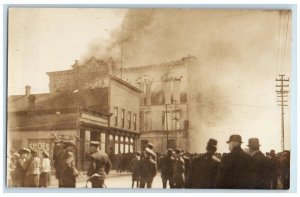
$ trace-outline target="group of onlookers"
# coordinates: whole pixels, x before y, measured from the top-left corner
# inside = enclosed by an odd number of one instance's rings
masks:
[[[22,148],[17,151],[14,155],[10,157],[9,170],[8,174],[9,178],[8,184],[13,187],[45,187],[49,186],[50,180],[51,162],[50,164],[49,153],[46,151],[40,151],[33,149]]]
[[[168,184],[170,188],[185,188],[194,189],[198,188],[223,189],[289,189],[290,179],[290,151],[284,151],[276,155],[274,150],[265,155],[260,150],[259,138],[249,138],[247,148],[246,150],[241,149],[242,139],[240,135],[231,135],[227,142],[229,147],[230,152],[225,154],[216,153],[217,149],[217,142],[214,138],[209,140],[206,147],[206,153],[198,154],[189,154],[180,149],[168,149],[165,155],[158,158],[156,153],[153,152],[153,144],[148,144],[143,152],[137,152],[135,158],[131,160],[132,182],[132,189],[136,181],[138,188],[144,188],[146,182],[147,188],[151,188],[153,180],[158,169],[161,171],[162,187],[166,189]],[[282,185],[278,186],[278,181]]]

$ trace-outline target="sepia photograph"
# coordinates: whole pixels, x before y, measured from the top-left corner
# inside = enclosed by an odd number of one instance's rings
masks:
[[[297,164],[290,162],[292,148],[292,107],[291,96],[295,83],[292,79],[292,38],[293,11],[288,9],[241,9],[171,8],[31,7],[10,7],[7,11],[7,37],[6,162],[6,188],[41,188],[46,189],[81,188],[128,189],[135,192],[137,188],[177,190],[213,189],[290,190],[290,167]]]

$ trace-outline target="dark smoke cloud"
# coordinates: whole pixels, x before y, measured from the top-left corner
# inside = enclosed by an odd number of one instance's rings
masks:
[[[275,91],[265,92],[273,81],[277,73],[273,63],[278,55],[277,51],[279,11],[223,10],[179,9],[132,9],[127,12],[122,25],[111,33],[112,40],[96,40],[90,47],[89,53],[84,58],[94,57],[106,60],[111,57],[120,65],[121,45],[123,49],[123,67],[139,66],[159,63],[167,61],[180,59],[188,55],[196,56],[197,60],[189,74],[190,82],[188,87],[192,93],[191,98],[191,109],[193,114],[190,118],[191,123],[196,122],[196,126],[191,124],[191,139],[195,139],[189,144],[204,144],[208,136],[199,139],[206,127],[221,125],[229,119],[234,123],[231,106],[225,104],[236,102],[230,95],[255,94],[271,94]],[[260,117],[259,112],[247,112],[249,117]],[[191,147],[192,151],[199,150],[199,147]],[[253,80],[260,82],[248,83]],[[258,103],[260,98],[255,98]],[[267,100],[261,99],[261,103]],[[242,100],[237,102],[243,104]]]

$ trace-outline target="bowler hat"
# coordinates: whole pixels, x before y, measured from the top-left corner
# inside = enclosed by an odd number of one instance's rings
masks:
[[[152,143],[148,143],[147,146],[148,148],[153,149],[154,145]]]
[[[259,143],[259,139],[257,138],[250,138],[248,141],[248,145],[246,146],[253,147],[257,147],[261,146]]]
[[[231,135],[228,141],[227,142],[227,143],[232,142],[236,142],[243,143],[240,135]]]
[[[209,146],[217,146],[217,140],[211,138],[211,140],[210,138],[207,144]]]

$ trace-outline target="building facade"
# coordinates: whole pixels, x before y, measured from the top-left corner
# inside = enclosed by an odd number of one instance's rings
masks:
[[[36,148],[41,150],[53,151],[53,146],[52,141],[54,136],[76,141],[77,151],[76,156],[77,160],[77,164],[80,169],[86,169],[88,163],[89,153],[89,142],[95,140],[100,142],[100,148],[111,156],[118,154],[134,152],[137,148],[139,135],[139,104],[141,91],[128,83],[108,74],[99,80],[102,85],[93,88],[81,89],[72,89],[62,90],[46,94],[30,94],[30,87],[26,87],[26,94],[11,96],[8,99],[8,122],[7,126],[8,144],[9,150],[17,150],[22,147]]]

